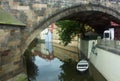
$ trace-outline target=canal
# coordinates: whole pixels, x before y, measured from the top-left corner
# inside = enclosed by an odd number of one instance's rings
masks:
[[[88,70],[86,72],[82,73],[76,70],[76,67],[77,63],[80,59],[78,51],[75,52],[57,47],[52,45],[52,43],[40,43],[40,42],[35,45],[33,46],[35,47],[30,47],[30,49],[27,49],[24,55],[26,59],[27,74],[28,74],[29,81],[106,81],[102,76],[94,67],[94,65],[93,67],[91,63],[90,66]]]

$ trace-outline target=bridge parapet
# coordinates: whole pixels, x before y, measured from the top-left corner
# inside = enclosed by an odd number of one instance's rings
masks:
[[[120,2],[119,0],[38,0],[40,1],[36,0],[3,0],[1,1],[0,2],[1,7],[2,7],[6,10],[10,12],[20,20],[26,24],[27,26],[28,27],[32,27],[36,21],[37,22],[38,22],[44,18],[55,12],[56,12],[56,10],[62,9],[63,7],[63,9],[71,6],[79,4],[79,5],[82,4],[82,5],[85,4],[83,5],[88,4],[93,4],[102,5],[106,7],[112,8],[113,10],[117,10],[119,13],[120,11],[119,12],[120,4],[119,6]]]

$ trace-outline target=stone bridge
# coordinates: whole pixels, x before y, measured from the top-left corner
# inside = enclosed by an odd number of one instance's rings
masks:
[[[85,23],[89,25],[94,28],[97,32],[98,33],[103,33],[104,30],[110,27],[110,22],[112,21],[118,23],[120,23],[120,1],[118,0],[1,0],[0,2],[0,52],[1,56],[9,55],[11,57],[7,59],[7,64],[6,64],[2,62],[3,58],[2,56],[0,59],[1,61],[0,66],[1,64],[0,71],[0,80],[2,81],[6,81],[8,78],[10,81],[14,81],[12,80],[17,78],[16,77],[15,75],[19,74],[22,67],[22,65],[20,68],[22,57],[26,49],[31,42],[38,34],[52,23],[56,22],[63,19],[67,19],[79,21],[82,23]],[[8,66],[12,66],[14,68],[8,68]],[[1,15],[2,12],[3,15]],[[10,74],[11,76],[8,75]]]

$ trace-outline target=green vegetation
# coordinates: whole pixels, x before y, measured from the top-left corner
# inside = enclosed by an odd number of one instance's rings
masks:
[[[56,24],[60,29],[59,28],[58,33],[60,37],[60,39],[65,46],[68,45],[75,36],[79,36],[77,37],[81,36],[81,38],[85,39],[86,38],[85,35],[86,32],[91,32],[89,31],[94,32],[95,30],[93,28],[83,23],[81,23],[78,21],[67,20],[64,20],[56,22]]]
[[[24,59],[27,71],[28,79],[30,78],[32,81],[36,79],[34,78],[38,75],[37,72],[38,74],[38,69],[35,63],[34,62],[35,57],[33,55],[31,51],[36,45],[38,41],[38,39],[34,39],[29,46],[27,50],[26,48],[25,54],[24,52],[25,59]]]
[[[21,77],[20,75],[16,81],[28,81],[27,76],[24,74],[21,75]]]
[[[65,46],[69,44],[67,43],[70,43],[73,37],[74,38],[77,34],[78,36],[81,32],[80,23],[77,21],[63,20],[64,21],[59,21],[55,24],[59,26],[57,27],[61,27],[60,28],[58,32],[60,37],[60,41],[61,39],[62,41]]]

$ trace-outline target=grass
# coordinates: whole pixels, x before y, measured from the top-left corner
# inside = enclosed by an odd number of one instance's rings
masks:
[[[16,81],[28,81],[27,76],[23,74],[19,76]]]

